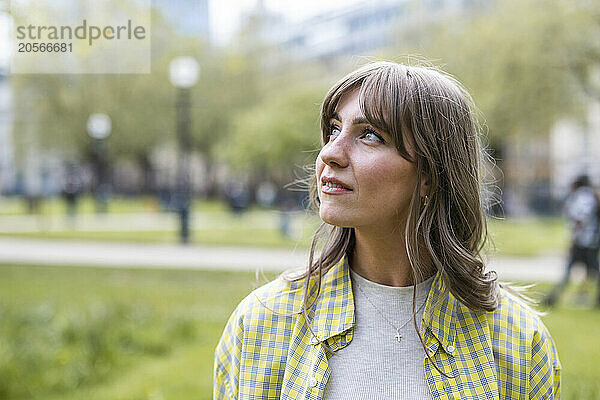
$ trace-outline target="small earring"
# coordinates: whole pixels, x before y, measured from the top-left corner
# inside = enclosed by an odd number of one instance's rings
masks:
[[[429,198],[427,194],[426,196],[425,194],[424,199],[423,205],[426,206],[429,204]]]

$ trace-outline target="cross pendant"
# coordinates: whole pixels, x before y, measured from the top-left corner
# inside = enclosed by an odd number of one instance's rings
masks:
[[[398,329],[396,336],[395,334],[395,337],[398,342],[401,342],[402,336],[399,331]]]

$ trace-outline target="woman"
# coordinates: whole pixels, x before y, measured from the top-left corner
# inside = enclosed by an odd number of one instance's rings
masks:
[[[485,272],[481,252],[487,236],[481,191],[481,150],[469,96],[454,79],[434,69],[379,62],[366,65],[346,76],[331,88],[322,105],[321,124],[323,145],[317,158],[313,197],[323,223],[318,233],[326,233],[325,245],[319,256],[314,256],[316,239],[313,243],[307,271],[299,276],[284,276],[258,289],[240,303],[230,318],[216,350],[214,397],[235,399],[276,398],[352,399],[367,398],[414,399],[550,399],[559,397],[560,363],[550,334],[535,313],[499,283],[494,272]]]

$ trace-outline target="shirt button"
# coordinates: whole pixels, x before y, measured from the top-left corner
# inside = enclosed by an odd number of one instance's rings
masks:
[[[314,376],[309,379],[309,386],[313,388],[317,386],[317,380]]]
[[[319,342],[317,338],[316,337],[312,337],[309,342],[313,346],[318,344]]]
[[[448,350],[446,351],[450,354],[453,354],[455,350],[455,347],[453,345],[449,345],[446,350]]]

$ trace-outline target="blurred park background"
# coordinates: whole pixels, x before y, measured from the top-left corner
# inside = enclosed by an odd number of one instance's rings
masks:
[[[587,172],[596,188],[600,182],[600,2],[589,0],[383,0],[366,1],[153,0],[151,14],[151,74],[15,74],[10,71],[11,10],[7,1],[0,1],[0,367],[0,399],[211,399],[213,348],[232,309],[251,289],[275,277],[284,267],[301,266],[319,219],[308,209],[306,179],[319,147],[319,105],[329,86],[346,73],[370,60],[385,59],[414,63],[426,60],[454,75],[467,87],[479,108],[486,144],[497,165],[487,173],[496,202],[490,204],[489,227],[495,246],[491,260],[503,280],[537,284],[531,294],[539,299],[561,275],[570,239],[560,211],[572,179]],[[563,366],[563,399],[600,399],[600,312],[592,306],[598,287],[578,271],[558,306],[542,317],[555,338]]]

